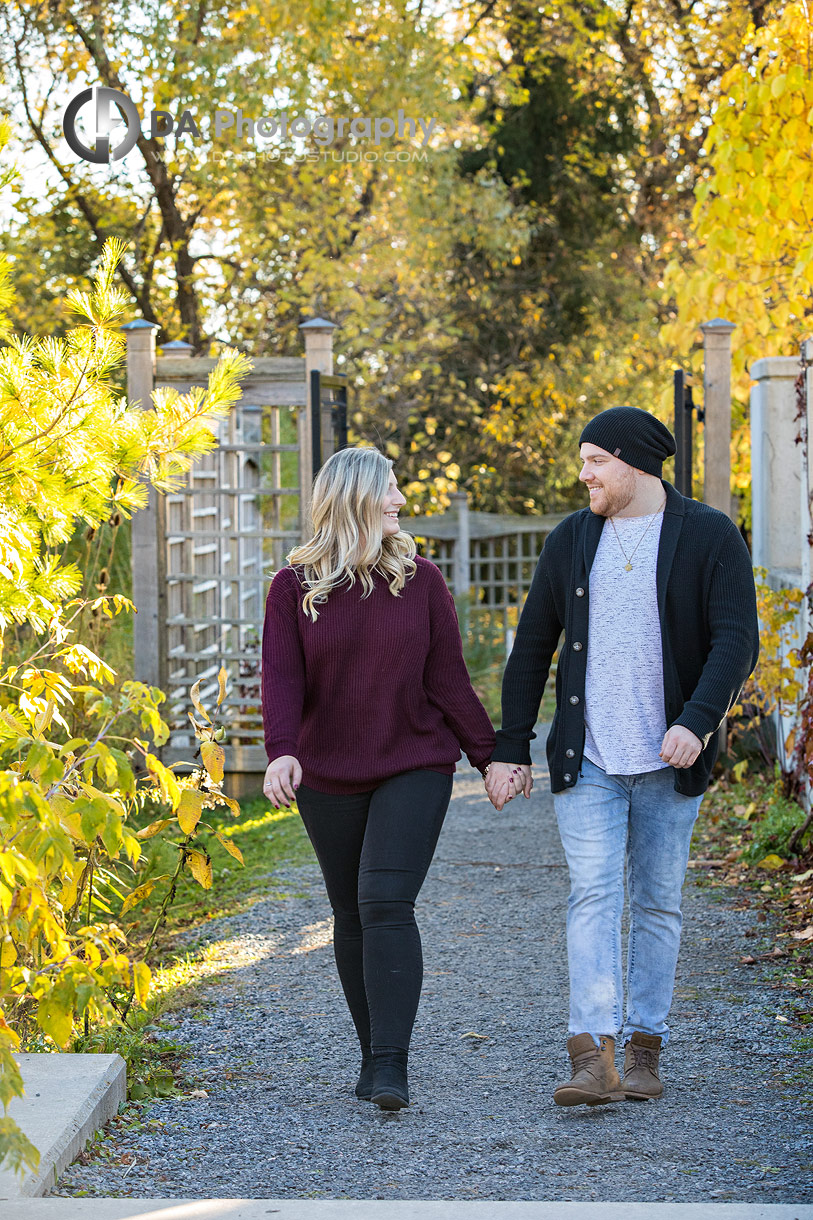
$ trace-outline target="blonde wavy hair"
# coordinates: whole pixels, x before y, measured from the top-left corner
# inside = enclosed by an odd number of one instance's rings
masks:
[[[401,531],[394,535],[383,536],[382,510],[393,462],[374,447],[344,448],[330,456],[319,471],[313,485],[311,512],[314,534],[310,540],[294,548],[286,557],[291,565],[302,565],[308,590],[303,599],[303,609],[315,622],[318,616],[317,605],[326,602],[330,592],[345,582],[351,587],[358,576],[364,588],[363,598],[369,596],[374,590],[373,572],[377,571],[389,579],[389,589],[395,597],[416,571],[414,537]]]

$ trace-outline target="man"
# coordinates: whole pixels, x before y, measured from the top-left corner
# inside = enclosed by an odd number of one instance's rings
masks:
[[[532,786],[529,745],[552,658],[557,646],[556,711],[546,745],[555,809],[570,874],[567,926],[570,996],[568,1049],[573,1079],[555,1088],[554,1102],[564,1106],[660,1097],[659,1052],[666,1042],[681,928],[680,900],[694,822],[718,751],[718,730],[756,664],[760,642],[751,558],[738,530],[725,514],[684,496],[661,478],[662,462],[676,451],[672,433],[652,415],[638,408],[618,407],[603,411],[587,424],[580,437],[581,479],[589,491],[590,505],[566,518],[546,539],[517,629],[502,688],[502,725],[485,784],[496,809],[521,791],[528,797]],[[630,906],[626,1016],[624,1020],[621,944],[625,862]],[[623,1081],[614,1066],[615,1040],[621,1029],[625,1048]]]

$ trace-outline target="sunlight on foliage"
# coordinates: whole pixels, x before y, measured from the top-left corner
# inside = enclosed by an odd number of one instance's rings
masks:
[[[809,135],[813,116],[813,21],[806,5],[795,2],[786,6],[760,29],[748,31],[740,61],[722,78],[721,96],[703,146],[707,174],[696,188],[688,259],[673,258],[664,275],[664,299],[675,298],[678,316],[662,328],[664,345],[686,351],[693,348],[691,367],[700,374],[702,354],[697,342],[697,326],[716,316],[726,317],[737,325],[732,337],[732,392],[734,397],[733,486],[744,492],[749,487],[750,453],[748,426],[749,369],[757,358],[772,355],[796,356],[801,340],[809,335],[813,305],[813,149]]]
[[[66,306],[85,320],[61,339],[17,336],[0,317],[6,344],[0,351],[0,1101],[5,1109],[23,1090],[13,1052],[33,1039],[41,1049],[69,1048],[79,1032],[125,1022],[132,1004],[145,1005],[152,975],[146,959],[185,870],[203,885],[212,884],[207,839],[222,837],[203,815],[224,805],[236,816],[240,806],[222,792],[224,728],[216,723],[228,676],[221,669],[217,708],[204,713],[207,724],[194,727],[204,753],[201,766],[177,777],[153,753],[170,735],[161,714],[164,692],[135,680],[116,683],[116,672],[87,643],[86,624],[136,610],[130,599],[112,591],[91,599],[76,596],[83,575],[57,553],[82,522],[92,529],[135,512],[146,503],[148,486],[170,490],[195,458],[217,444],[212,422],[229,411],[250,361],[228,350],[209,376],[208,386],[183,396],[160,390],[149,407],[131,406],[111,389],[110,376],[124,360],[124,340],[117,328],[131,309],[128,295],[112,282],[125,246],[113,237],[106,242],[92,290],[71,290]],[[164,834],[177,853],[175,874],[139,881],[143,838],[129,824],[150,800],[162,814],[149,833]],[[0,1120],[0,1162],[20,1172],[37,1164],[36,1152],[7,1115]],[[128,945],[127,914],[160,884],[163,892],[150,938],[138,953]],[[8,310],[11,294],[8,266],[0,259],[0,308]],[[15,632],[13,660],[5,647],[10,627]],[[8,123],[0,124],[0,148],[9,137]]]

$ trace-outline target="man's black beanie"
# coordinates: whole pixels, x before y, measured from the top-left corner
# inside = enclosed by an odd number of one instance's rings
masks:
[[[663,461],[676,452],[675,439],[667,427],[651,414],[640,408],[622,406],[608,409],[598,414],[586,425],[581,434],[579,444],[586,443],[594,444],[630,465],[648,474],[661,478]]]

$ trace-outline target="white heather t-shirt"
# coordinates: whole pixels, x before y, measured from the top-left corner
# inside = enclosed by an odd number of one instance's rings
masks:
[[[632,564],[632,571],[625,571],[626,561],[609,519],[605,522],[589,577],[589,632],[587,644],[585,703],[585,756],[609,774],[629,775],[653,771],[668,766],[658,755],[666,731],[661,634],[657,602],[656,567],[663,512],[642,517],[613,518],[619,539]]]

